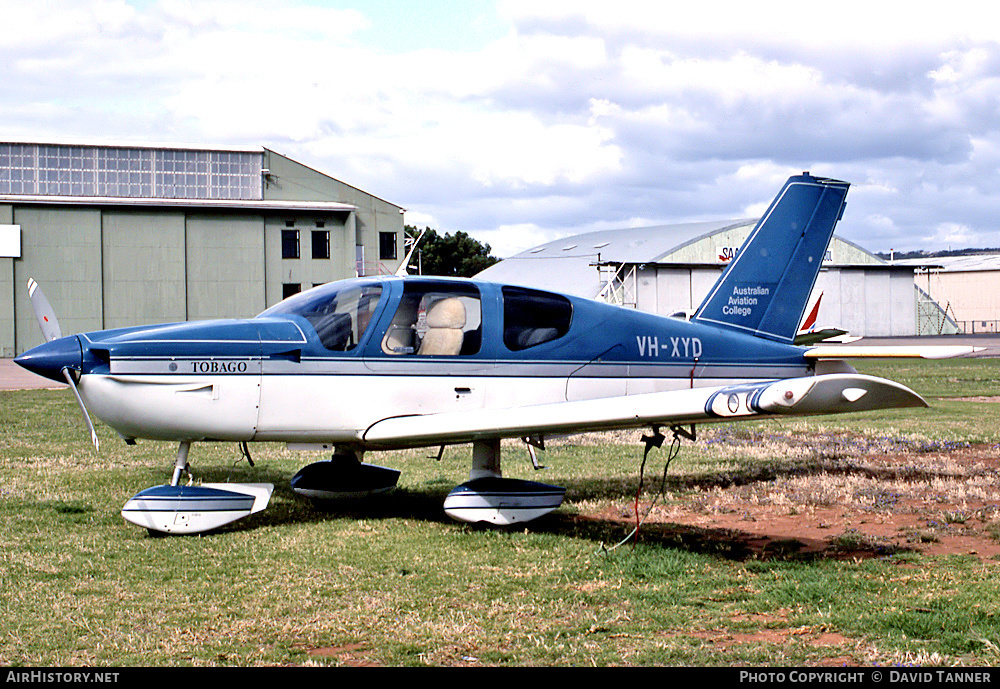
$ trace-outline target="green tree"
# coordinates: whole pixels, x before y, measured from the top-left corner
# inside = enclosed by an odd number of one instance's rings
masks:
[[[430,228],[426,228],[408,267],[408,273],[415,274],[446,276],[471,277],[500,260],[490,254],[491,249],[489,244],[482,243],[460,230],[453,235],[447,233],[442,235]],[[420,236],[420,230],[413,226],[405,226],[404,230],[408,238],[415,239]]]

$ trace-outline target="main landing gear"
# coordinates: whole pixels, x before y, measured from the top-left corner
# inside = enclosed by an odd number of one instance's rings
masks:
[[[314,499],[329,500],[358,499],[385,492],[395,487],[400,474],[398,470],[362,462],[359,453],[352,448],[336,447],[330,460],[313,463],[301,469],[291,480],[291,487],[296,493]]]
[[[507,525],[534,520],[558,508],[564,499],[566,488],[523,480],[503,478],[500,465],[500,439],[473,442],[473,461],[469,481],[458,486],[450,492],[444,503],[445,512],[452,518],[464,522],[485,522],[497,525]],[[539,468],[530,439],[526,439],[533,464]],[[541,441],[535,441],[535,446],[541,446]]]
[[[565,494],[565,488],[528,481],[503,478],[500,465],[500,439],[473,442],[473,460],[469,481],[451,490],[444,503],[445,512],[454,519],[467,522],[485,522],[497,525],[506,525],[535,519],[559,507]],[[296,493],[313,499],[336,500],[362,498],[389,490],[396,485],[400,471],[362,462],[358,452],[352,448],[336,447],[330,460],[313,463],[300,470],[291,480],[291,486]],[[539,469],[537,459],[532,451],[533,464]],[[536,446],[541,446],[541,441],[533,441]]]

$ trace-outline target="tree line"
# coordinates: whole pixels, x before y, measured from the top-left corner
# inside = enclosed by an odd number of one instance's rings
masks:
[[[472,277],[500,260],[491,255],[491,248],[489,244],[480,242],[462,231],[458,231],[453,235],[448,233],[440,234],[434,229],[427,227],[422,231],[414,226],[407,225],[403,228],[407,238],[406,252],[410,251],[411,242],[416,240],[423,233],[408,266],[408,273],[413,274],[459,277]]]

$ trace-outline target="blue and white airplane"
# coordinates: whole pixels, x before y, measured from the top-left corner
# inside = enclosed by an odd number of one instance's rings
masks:
[[[502,524],[533,519],[559,506],[565,490],[556,486],[501,478],[500,440],[519,437],[535,448],[551,436],[627,428],[681,429],[705,422],[927,406],[922,398],[901,384],[857,373],[844,359],[855,356],[957,356],[971,348],[877,348],[793,344],[832,232],[843,211],[849,184],[804,174],[790,178],[693,317],[684,321],[548,292],[465,279],[410,277],[360,278],[331,283],[291,297],[251,319],[195,322],[116,329],[62,337],[53,310],[33,281],[28,289],[47,342],[19,356],[18,365],[72,387],[97,447],[88,409],[130,444],[141,438],[179,442],[171,483],[141,491],[122,508],[125,519],[159,533],[190,533],[209,530],[265,508],[274,486],[267,484],[184,484],[190,446],[199,441],[284,442],[294,449],[328,449],[334,459],[309,465],[291,480],[296,492],[316,498],[362,495],[393,487],[399,472],[360,462],[367,451],[472,443],[471,479],[450,494],[444,508],[453,518]]]

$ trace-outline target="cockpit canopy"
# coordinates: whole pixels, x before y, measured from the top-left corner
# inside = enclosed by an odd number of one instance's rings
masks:
[[[341,352],[354,350],[369,326],[384,289],[377,283],[332,283],[291,297],[262,312],[259,317],[286,315],[296,315],[304,318],[313,326],[323,345],[328,350]]]
[[[559,339],[568,333],[573,317],[573,303],[564,296],[520,287],[492,285],[470,281],[410,278],[403,283],[402,293],[383,332],[377,333],[381,354],[389,356],[413,355],[424,356],[474,356],[481,351],[484,333],[491,332],[512,353]],[[357,347],[372,324],[380,300],[389,294],[389,283],[367,279],[332,283],[295,295],[262,312],[258,317],[295,316],[308,320],[326,350],[337,352],[349,352]],[[503,310],[495,312],[484,308],[484,297],[498,290]]]

